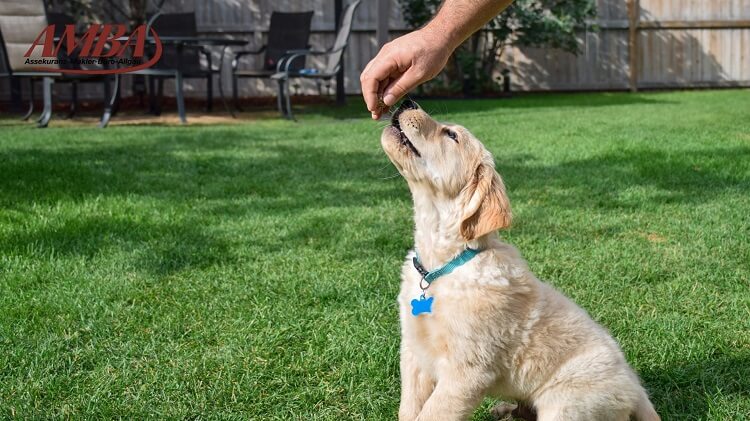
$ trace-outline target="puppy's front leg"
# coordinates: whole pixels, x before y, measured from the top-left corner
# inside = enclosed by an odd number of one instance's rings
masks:
[[[399,412],[399,421],[414,421],[425,403],[434,389],[434,382],[418,366],[414,356],[407,346],[402,346],[400,359],[401,383],[401,398]]]
[[[433,392],[423,407],[416,421],[456,421],[468,419],[471,415],[473,411],[479,404],[483,397],[483,387],[473,382],[479,377],[468,375],[452,376],[444,378],[440,378]]]

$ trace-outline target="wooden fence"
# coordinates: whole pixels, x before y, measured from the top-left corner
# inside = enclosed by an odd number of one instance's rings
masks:
[[[567,90],[625,89],[740,86],[750,86],[750,0],[630,0],[626,1],[598,0],[598,31],[581,34],[580,40],[583,53],[578,56],[559,51],[544,49],[512,48],[503,60],[512,72],[515,90],[539,90],[544,89]]]
[[[507,48],[502,61],[511,72],[512,89],[519,91],[556,90],[591,90],[739,86],[750,86],[750,0],[598,0],[597,31],[582,33],[579,38],[582,53],[578,56],[557,50],[533,48]],[[261,45],[267,31],[270,14],[273,10],[290,11],[314,10],[311,43],[315,48],[325,48],[332,44],[334,36],[334,0],[166,0],[164,11],[195,11],[200,32],[215,35],[219,33],[248,40],[251,46]],[[361,70],[377,52],[376,27],[379,0],[363,0],[356,15],[349,47],[345,56],[346,89],[348,93],[359,93],[358,77]],[[243,80],[240,85],[242,96],[274,95],[273,85],[264,81]],[[392,39],[408,30],[401,17],[397,0],[391,0],[389,24]],[[202,96],[205,88],[202,81],[187,80],[187,96]],[[230,91],[230,55],[224,60],[224,91]],[[296,88],[299,92],[318,92],[313,83],[307,82]],[[249,59],[247,66],[260,65]],[[220,54],[217,49],[214,53],[217,60]],[[7,95],[7,84],[1,90]]]
[[[512,89],[522,91],[555,90],[595,90],[696,87],[750,86],[750,0],[597,0],[597,31],[582,33],[579,38],[582,53],[578,56],[558,50],[531,48],[508,48],[502,64],[511,71]],[[333,0],[216,0],[212,1],[180,0],[171,2],[170,8],[196,10],[200,30],[206,32],[227,32],[252,39],[256,45],[261,44],[272,10],[298,11],[314,9],[312,44],[319,47],[331,45],[334,35]],[[358,76],[366,64],[377,52],[376,27],[379,0],[363,0],[357,13],[349,48],[345,57],[347,93],[359,92]],[[397,0],[391,0],[389,23],[392,39],[408,30],[401,16]],[[273,93],[271,85],[264,81],[242,82],[242,95],[264,95]],[[312,84],[298,88],[309,93],[314,90]]]

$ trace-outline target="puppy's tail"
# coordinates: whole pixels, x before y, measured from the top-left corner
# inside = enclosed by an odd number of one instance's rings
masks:
[[[633,414],[632,414],[637,421],[661,421],[660,417],[655,410],[646,393],[644,389],[641,394],[640,400],[638,401],[637,405]]]

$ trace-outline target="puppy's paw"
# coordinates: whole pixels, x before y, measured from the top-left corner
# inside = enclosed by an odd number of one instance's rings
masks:
[[[517,408],[516,404],[501,402],[493,407],[490,411],[490,416],[491,414],[493,420],[500,421],[510,421],[513,419],[512,412]]]
[[[497,421],[510,421],[518,419],[529,421],[536,421],[536,414],[532,408],[522,403],[516,404],[501,402],[492,408],[490,411],[492,418]]]

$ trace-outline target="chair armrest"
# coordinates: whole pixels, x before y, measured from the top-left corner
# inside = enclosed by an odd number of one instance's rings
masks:
[[[285,73],[288,74],[290,65],[292,61],[299,57],[311,55],[315,56],[324,55],[328,55],[336,53],[345,49],[347,47],[342,45],[342,47],[325,51],[313,50],[288,50],[286,55],[281,58],[277,66],[277,72]],[[282,65],[284,68],[282,71]]]
[[[256,55],[261,53],[266,50],[266,45],[262,45],[259,49],[255,50],[247,50],[239,51],[235,52],[234,56],[232,60],[232,70],[237,70],[238,64],[239,64],[239,60],[242,56],[249,55]]]
[[[328,54],[328,52],[326,51],[322,51],[307,49],[298,49],[296,50],[289,50],[285,51],[285,56],[288,55],[298,54],[303,55],[315,55]]]
[[[345,49],[346,49],[347,45],[345,44],[344,46],[334,49],[332,49],[328,51],[326,51],[326,54],[331,54],[336,53]]]
[[[292,62],[296,59],[300,57],[311,55],[312,56],[327,55],[333,52],[331,51],[323,51],[307,49],[302,50],[287,50],[284,56],[281,57],[277,65],[277,72],[284,73],[288,73]]]
[[[203,47],[202,46],[199,50],[200,55],[201,54],[206,58],[207,62],[207,67],[209,72],[213,72],[214,70],[212,64],[212,57],[210,51]]]

